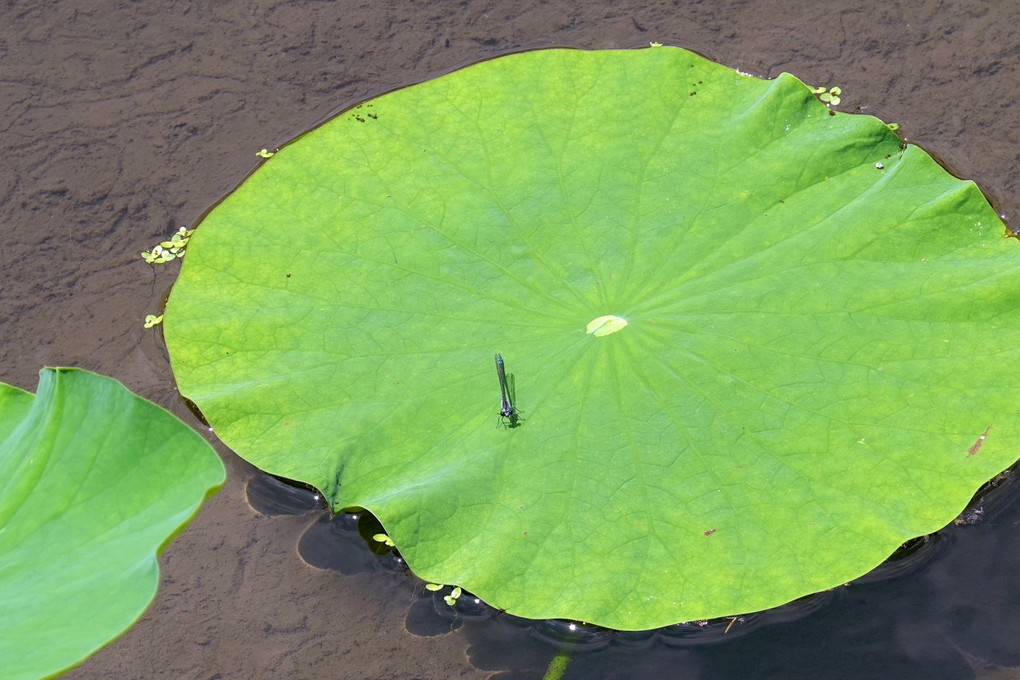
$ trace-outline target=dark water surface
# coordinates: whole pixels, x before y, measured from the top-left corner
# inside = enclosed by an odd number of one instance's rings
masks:
[[[764,77],[787,71],[810,83],[842,86],[844,111],[861,110],[901,124],[901,133],[938,156],[962,177],[975,179],[1007,218],[1020,215],[1020,6],[1011,1],[890,1],[544,2],[340,2],[251,0],[210,3],[67,0],[63,2],[7,2],[0,11],[0,344],[0,380],[35,391],[37,371],[44,365],[80,366],[110,375],[200,427],[177,399],[160,336],[141,327],[175,277],[177,264],[151,269],[138,254],[196,219],[255,167],[257,149],[276,146],[361,99],[508,51],[551,46],[590,48],[633,47],[655,41],[694,49],[726,65]],[[299,540],[314,516],[256,514],[244,499],[253,468],[221,448],[231,478],[161,558],[163,578],[155,603],[136,626],[69,675],[74,678],[540,678],[555,651],[541,628],[468,612],[437,636],[436,613],[421,612],[420,587],[392,566],[336,569],[318,552],[310,564],[298,555]],[[685,642],[638,635],[603,638],[571,659],[565,678],[1020,678],[1020,616],[1020,503],[999,502],[979,524],[949,528],[927,562],[903,575],[841,587],[797,618]]]

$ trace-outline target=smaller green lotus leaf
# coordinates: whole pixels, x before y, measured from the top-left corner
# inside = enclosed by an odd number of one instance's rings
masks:
[[[135,395],[113,379],[77,369],[48,368],[41,371],[37,396],[0,383],[0,665],[3,678],[34,678],[55,674],[77,663],[128,628],[150,604],[158,584],[157,552],[195,513],[205,498],[224,481],[225,471],[217,455],[200,435],[163,409]]]

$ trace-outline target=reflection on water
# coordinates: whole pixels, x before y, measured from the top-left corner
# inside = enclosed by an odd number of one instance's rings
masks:
[[[288,482],[267,474],[258,474],[249,479],[245,487],[246,498],[250,506],[259,513],[267,516],[288,515],[303,515],[321,511],[325,508],[325,503],[316,491],[304,485]]]
[[[762,645],[785,645],[802,653],[818,654],[817,642],[811,642],[822,631],[836,629],[874,642],[873,654],[847,662],[853,673],[837,677],[887,677],[880,674],[919,655],[925,668],[938,659],[936,678],[968,677],[955,674],[977,665],[988,669],[996,650],[980,649],[985,656],[976,656],[948,638],[925,636],[912,640],[905,650],[887,642],[916,632],[915,612],[905,612],[895,601],[911,591],[924,592],[923,581],[916,576],[944,558],[947,550],[976,522],[1003,515],[1015,501],[1015,476],[1007,472],[983,487],[957,523],[936,534],[909,541],[879,567],[847,586],[812,595],[768,611],[709,621],[685,622],[651,631],[621,632],[564,620],[531,621],[495,609],[465,592],[452,607],[444,599],[450,587],[432,593],[410,572],[397,551],[372,538],[384,529],[370,512],[332,514],[315,491],[259,472],[246,483],[248,503],[259,512],[271,516],[308,516],[311,520],[297,541],[297,553],[310,566],[348,576],[359,574],[386,574],[406,580],[414,597],[406,604],[405,627],[412,635],[428,638],[460,631],[471,643],[469,654],[477,668],[499,672],[494,678],[541,678],[553,653],[569,656],[565,677],[635,677],[598,674],[607,667],[640,668],[643,678],[673,678],[683,663],[691,663],[690,673],[708,663],[727,669],[737,658],[751,664],[750,656],[762,653]],[[755,678],[816,677],[837,660],[824,656],[804,664],[804,675],[792,675],[785,665],[771,674],[767,667],[757,668]],[[705,650],[695,657],[688,653],[694,649]],[[847,639],[852,648],[861,642]],[[900,580],[911,573],[914,580]]]

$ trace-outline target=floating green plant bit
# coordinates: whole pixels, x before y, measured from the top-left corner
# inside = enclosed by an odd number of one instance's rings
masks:
[[[451,592],[443,597],[446,604],[452,607],[456,604],[457,599],[461,596],[463,591],[460,587],[453,587]],[[426,583],[425,586],[426,590],[433,592],[437,592],[448,586],[444,584],[430,583]]]
[[[412,571],[425,582],[454,584],[514,616],[582,620],[617,629],[643,629],[764,609],[850,581],[880,564],[905,540],[937,530],[957,517],[977,488],[1016,460],[1020,447],[1020,414],[1001,405],[1020,402],[1020,384],[1007,373],[1020,335],[1017,246],[974,183],[958,180],[876,118],[830,110],[840,89],[814,92],[791,74],[767,80],[746,76],[680,48],[633,50],[544,50],[504,56],[364,102],[281,149],[205,217],[166,306],[165,335],[178,385],[237,453],[270,473],[310,483],[322,491],[334,511],[363,507],[377,517]],[[495,352],[510,359],[527,426],[500,428],[501,390],[492,374]]]
[[[373,540],[384,544],[392,548],[395,545],[393,541],[387,534],[383,533],[378,533],[373,535]]]
[[[148,329],[153,327],[163,322],[164,315],[154,315],[150,314],[145,316],[144,324],[144,328]]]
[[[157,245],[150,251],[143,251],[141,254],[147,263],[154,264],[161,264],[176,258],[176,254],[165,251],[161,245]]]
[[[154,264],[161,264],[183,256],[187,245],[193,232],[183,227],[181,227],[170,239],[154,246],[150,251],[143,251],[141,254],[147,263]]]
[[[842,92],[841,87],[832,87],[827,89],[823,86],[812,88],[812,92],[817,95],[822,102],[835,106],[840,104],[841,100],[839,96]]]
[[[257,152],[256,151],[256,155],[262,158],[266,159],[270,158],[275,154],[264,148]]]
[[[444,600],[448,606],[453,607],[456,603],[458,599],[462,594],[462,588],[458,586],[453,588],[450,594],[444,596]]]

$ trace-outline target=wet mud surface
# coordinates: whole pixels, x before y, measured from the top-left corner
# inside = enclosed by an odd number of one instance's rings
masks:
[[[618,48],[657,42],[694,49],[730,67],[765,77],[788,71],[809,83],[842,86],[844,111],[860,110],[900,124],[902,135],[936,155],[960,176],[976,180],[1016,228],[1020,203],[1020,5],[1008,2],[804,2],[474,2],[386,3],[252,0],[213,2],[9,2],[0,7],[0,147],[0,380],[34,391],[37,372],[44,365],[78,366],[111,375],[205,431],[178,400],[161,336],[141,326],[176,277],[177,264],[151,269],[138,254],[196,220],[256,166],[256,150],[275,147],[359,100],[506,52],[538,47]],[[245,485],[256,471],[220,446],[230,480],[161,556],[162,582],[155,602],[137,625],[68,675],[73,678],[538,678],[556,650],[534,631],[481,617],[440,635],[414,635],[407,628],[421,589],[395,569],[347,574],[311,566],[298,556],[298,541],[315,519],[302,514],[261,515],[245,501]],[[690,678],[993,677],[1004,666],[1020,666],[1018,551],[1010,538],[1020,512],[1013,504],[948,534],[936,557],[908,575],[844,588],[804,616],[705,644],[672,645],[642,637],[624,637],[571,659],[565,678],[685,677]]]

